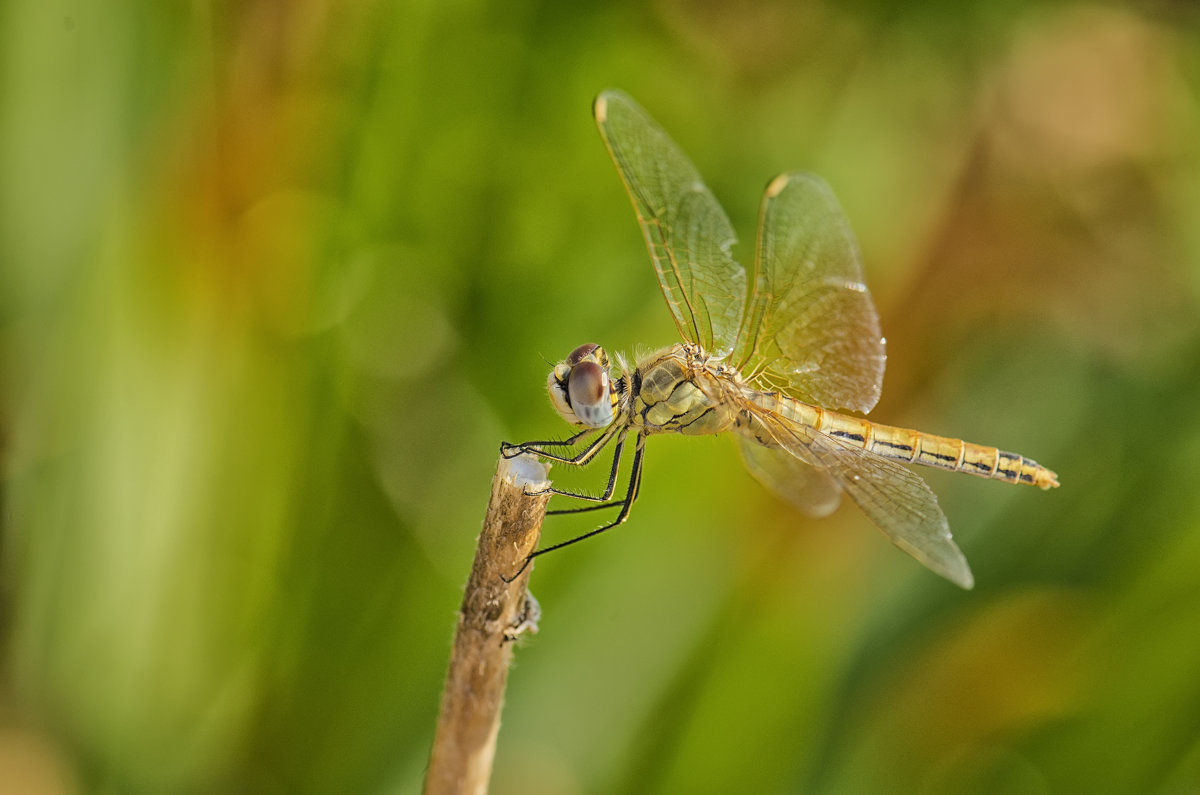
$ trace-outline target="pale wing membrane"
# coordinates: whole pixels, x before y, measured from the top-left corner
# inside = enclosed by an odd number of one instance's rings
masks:
[[[940,508],[935,494],[917,474],[894,462],[875,456],[832,437],[822,437],[817,454],[859,508],[898,546],[931,570],[965,589],[973,588],[973,576],[964,555],[953,541],[946,517]]]
[[[665,298],[682,336],[717,356],[727,355],[732,349],[741,322],[747,291],[745,270],[730,254],[736,238],[730,221],[690,160],[668,135],[644,110],[625,94],[609,90],[597,96],[594,110],[598,128],[633,202]]]
[[[779,176],[768,186],[761,209],[754,291],[733,360],[744,374],[774,388],[821,406],[869,412],[880,397],[885,363],[885,348],[874,303],[866,286],[858,246],[844,214],[827,184],[813,175],[795,172]]]
[[[964,588],[973,588],[973,577],[966,559],[952,539],[946,518],[938,504],[936,496],[920,477],[899,464],[875,455],[838,438],[825,435],[773,413],[755,409],[755,415],[778,443],[801,460],[828,474],[875,524],[898,546],[932,571]]]
[[[747,437],[741,436],[737,438],[739,450],[746,468],[760,483],[801,512],[812,518],[822,518],[834,512],[841,501],[841,488],[828,474],[798,458],[783,447],[766,447]]]

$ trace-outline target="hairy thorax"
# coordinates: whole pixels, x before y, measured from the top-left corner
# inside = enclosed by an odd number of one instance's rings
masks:
[[[741,388],[741,376],[721,361],[710,356],[698,346],[691,344],[678,344],[670,348],[653,353],[638,362],[631,380],[630,410],[633,424],[642,427],[646,433],[676,432],[688,435],[704,435],[720,433],[736,429],[739,424],[737,401],[728,399],[727,391]]]

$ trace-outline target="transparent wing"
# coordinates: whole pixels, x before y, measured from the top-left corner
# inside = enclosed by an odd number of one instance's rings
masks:
[[[766,447],[748,437],[740,436],[737,438],[739,451],[748,470],[760,483],[801,512],[813,518],[822,518],[834,512],[841,501],[841,488],[829,475],[797,457],[783,447]]]
[[[736,239],[729,219],[689,159],[659,125],[627,95],[611,89],[598,95],[593,108],[597,126],[630,196],[642,228],[662,291],[683,339],[697,343],[716,356],[725,356],[731,351],[742,319],[747,291],[745,270],[730,254]]]
[[[825,435],[773,413],[754,407],[754,413],[774,439],[785,449],[807,464],[828,475],[895,544],[931,570],[965,589],[973,588],[973,577],[965,558],[952,539],[946,518],[938,505],[936,496],[919,476],[899,464],[868,452],[841,439]]]
[[[885,363],[885,348],[874,303],[865,284],[858,246],[845,216],[828,185],[811,174],[791,173],[778,176],[767,188],[761,208],[754,291],[733,359],[742,373],[764,385],[822,406],[869,412],[880,396]]]

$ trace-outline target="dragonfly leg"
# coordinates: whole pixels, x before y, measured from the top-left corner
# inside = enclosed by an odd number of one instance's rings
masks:
[[[558,509],[547,511],[547,515],[555,515],[572,514],[588,512],[624,505],[625,501],[623,498],[618,500],[612,500],[586,506],[568,509]],[[574,496],[581,499],[598,499],[596,498],[590,498],[585,495],[565,495],[568,496]],[[554,492],[560,494],[564,492]]]
[[[625,498],[604,506],[594,506],[586,510],[592,510],[603,507],[622,506],[621,510],[614,521],[581,535],[536,551],[527,556],[519,569],[509,578],[504,578],[508,583],[517,578],[536,557],[577,543],[624,523],[628,517],[633,503],[639,494],[644,449],[645,435],[638,434],[629,485]]]
[[[540,440],[514,444],[505,442],[501,442],[501,453],[506,458],[512,458],[527,452],[539,455],[543,455],[542,449],[546,447],[572,447],[581,439],[597,430],[593,428],[586,428],[565,440]]]
[[[619,465],[624,447],[627,432],[627,428],[623,428],[617,436],[609,479],[604,493],[600,497],[550,488],[551,493],[571,498],[602,504],[590,506],[584,508],[566,509],[547,511],[547,515],[553,515],[583,512],[620,504],[622,501],[609,502],[615,491]]]
[[[615,472],[628,426],[613,424],[599,430],[600,434],[588,443],[582,451],[572,457],[562,456],[547,452],[536,445],[548,444],[569,446],[596,429],[587,429],[562,442],[531,442],[518,445],[502,444],[501,452],[504,457],[509,458],[521,453],[529,453],[550,461],[575,466],[583,466],[590,462],[612,439],[615,433],[619,437],[619,441],[613,466]],[[526,495],[537,496],[548,492],[586,500],[596,500],[597,498],[547,487],[537,491],[525,491]],[[601,500],[608,500],[611,496],[611,488]]]
[[[553,462],[576,466],[586,465],[613,437],[619,430],[623,435],[627,428],[614,423],[602,429],[599,435],[574,456],[559,455],[545,451],[542,446],[572,446],[580,439],[597,429],[588,428],[563,441],[541,441],[521,443],[517,445],[502,443],[501,452],[504,457],[511,458],[524,453],[529,453]]]

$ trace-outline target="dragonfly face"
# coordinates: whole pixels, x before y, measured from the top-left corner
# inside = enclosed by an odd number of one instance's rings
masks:
[[[731,256],[735,237],[728,218],[690,160],[651,117],[623,92],[605,91],[593,107],[600,133],[631,199],[664,296],[683,342],[644,357],[614,380],[608,354],[594,343],[578,347],[550,373],[546,384],[553,406],[566,421],[583,429],[567,440],[501,445],[504,456],[529,453],[570,465],[586,465],[611,442],[614,454],[607,487],[600,497],[554,490],[557,494],[589,501],[590,506],[548,512],[568,513],[620,507],[615,520],[589,533],[534,553],[530,558],[602,532],[625,521],[639,489],[645,437],[657,433],[734,434],[749,472],[777,495],[811,517],[827,515],[847,494],[892,541],[933,571],[963,587],[972,587],[973,577],[931,489],[901,461],[1049,489],[1058,485],[1056,474],[1030,459],[992,447],[871,422],[846,411],[867,414],[879,399],[886,357],[878,317],[865,281],[858,248],[846,218],[828,186],[816,176],[792,171],[770,181],[761,204],[756,257],[750,274]],[[628,489],[623,499],[613,500],[621,455],[630,432],[636,439]]]
[[[593,429],[604,428],[613,422],[615,408],[617,404],[617,391],[611,377],[611,366],[605,350],[592,342],[576,348],[563,362],[556,365],[548,376],[547,387],[551,401],[557,411],[568,423]]]

